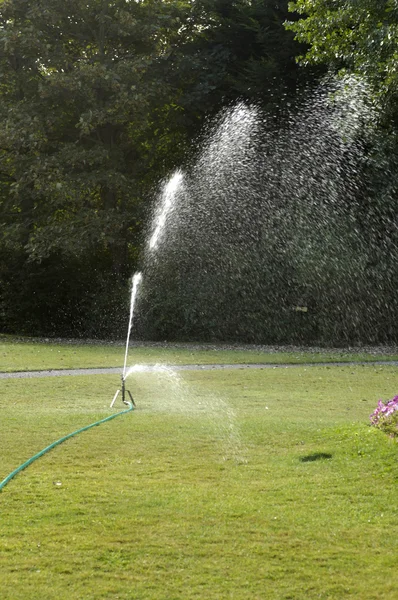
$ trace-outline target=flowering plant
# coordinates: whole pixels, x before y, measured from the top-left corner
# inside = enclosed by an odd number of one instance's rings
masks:
[[[382,400],[378,400],[378,404],[375,410],[370,416],[370,420],[371,424],[384,430],[394,437],[398,435],[398,396],[395,396],[393,399],[384,404]]]

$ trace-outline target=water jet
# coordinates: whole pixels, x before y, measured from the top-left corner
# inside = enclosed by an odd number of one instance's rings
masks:
[[[136,272],[132,279],[132,284],[130,304],[130,311],[127,335],[123,370],[121,376],[121,388],[117,390],[111,403],[110,408],[112,408],[120,392],[122,395],[122,401],[125,405],[129,405],[129,403],[126,399],[126,393],[127,393],[133,406],[135,407],[135,403],[132,395],[130,391],[126,389],[125,383],[128,373],[126,374],[129,345],[133,321],[134,311],[136,301],[139,287],[142,279],[142,272]]]

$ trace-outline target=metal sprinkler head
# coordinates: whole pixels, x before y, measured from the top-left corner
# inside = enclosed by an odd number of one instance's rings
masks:
[[[121,380],[121,389],[117,390],[113,399],[111,403],[110,408],[112,408],[120,392],[122,393],[122,400],[124,404],[128,406],[130,405],[129,401],[126,400],[126,391],[134,408],[136,406],[134,400],[130,391],[126,390],[125,383],[125,378],[123,374],[122,373]]]

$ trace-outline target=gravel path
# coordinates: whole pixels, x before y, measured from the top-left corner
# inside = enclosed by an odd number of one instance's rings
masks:
[[[164,365],[175,371],[208,370],[226,370],[269,369],[275,369],[301,367],[311,367],[362,366],[398,366],[398,361],[384,361],[363,362],[356,361],[298,363],[275,364],[271,363],[241,364],[209,364],[201,365],[197,364],[183,365]],[[97,368],[77,369],[51,370],[35,371],[13,372],[8,373],[0,372],[0,379],[36,378],[49,377],[90,375],[103,374],[117,374],[121,375],[122,369],[118,367],[114,368]],[[146,365],[146,372],[151,372],[151,365]],[[153,373],[157,369],[153,367]]]

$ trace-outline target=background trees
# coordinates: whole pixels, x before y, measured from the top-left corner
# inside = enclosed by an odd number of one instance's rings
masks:
[[[298,0],[289,3],[289,9],[301,15],[300,19],[288,24],[288,28],[296,33],[296,39],[308,45],[307,50],[298,59],[303,66],[310,64],[325,64],[332,73],[347,79],[347,90],[353,79],[366,91],[366,101],[376,109],[365,118],[356,136],[364,151],[364,162],[361,176],[363,183],[362,191],[357,192],[355,209],[357,226],[366,240],[365,268],[374,290],[373,304],[385,331],[394,330],[393,324],[397,316],[397,306],[395,290],[398,282],[398,138],[397,134],[398,122],[398,3],[394,0],[339,0],[332,2],[325,0]],[[357,105],[357,114],[361,117],[360,97],[352,98],[353,106]]]
[[[0,132],[2,187],[1,205],[2,237],[3,312],[7,321],[30,331],[58,331],[64,325],[76,334],[90,323],[90,308],[118,303],[114,294],[123,295],[127,278],[137,254],[142,216],[141,201],[152,183],[149,173],[157,159],[164,157],[166,145],[177,144],[169,138],[166,120],[178,91],[171,88],[162,76],[162,67],[179,32],[184,3],[151,1],[143,3],[99,0],[63,2],[47,0],[33,4],[24,0],[12,0],[1,4],[1,65],[3,74],[1,91]],[[96,309],[91,327],[103,332],[116,325],[110,314],[101,316]],[[164,161],[159,161],[156,176],[165,168]]]
[[[338,69],[346,69],[368,77],[377,88],[385,91],[392,88],[398,79],[395,67],[396,61],[398,27],[397,25],[398,7],[395,0],[387,0],[383,3],[376,0],[338,0],[334,2],[327,0],[297,0],[289,3],[289,10],[303,16],[288,27],[295,31],[299,40],[309,45],[307,52],[300,58],[304,62],[326,63]]]
[[[289,3],[289,10],[303,16],[287,27],[296,33],[296,39],[308,45],[308,49],[300,58],[301,64],[326,64],[332,69],[342,74],[347,72],[364,77],[371,85],[375,94],[381,102],[384,115],[396,119],[396,99],[398,80],[397,62],[398,58],[398,6],[396,0],[387,0],[383,2],[376,0],[338,0],[334,3],[327,0],[299,0]]]
[[[398,162],[396,92],[397,2],[298,0],[288,5],[287,0],[73,0],[65,3],[60,0],[1,0],[0,11],[0,329],[32,334],[114,337],[124,334],[127,310],[129,278],[139,263],[144,235],[158,183],[177,166],[196,163],[198,142],[207,123],[223,108],[244,99],[254,103],[267,113],[267,135],[280,135],[287,149],[300,110],[302,89],[314,88],[325,69],[366,77],[370,104],[378,103],[377,118],[357,129],[355,142],[362,151],[361,175],[344,201],[347,212],[368,242],[365,267],[380,283],[380,302],[391,302],[391,292],[380,281],[395,280],[397,169]],[[271,291],[275,308],[287,296],[282,288],[286,278],[304,290],[303,270],[294,270],[282,248],[272,274],[269,249],[258,263],[259,294],[268,293],[264,280],[277,279],[282,287]],[[302,163],[280,147],[284,172],[294,169],[304,195],[315,198],[312,165],[298,173]],[[266,159],[268,172],[274,171],[271,188],[265,175],[255,190],[259,204],[264,203],[276,181],[289,181]],[[197,315],[204,340],[218,318],[213,314],[207,324]],[[280,315],[284,323],[275,329],[289,333],[287,316]],[[168,335],[182,335],[177,322]],[[236,306],[246,317],[245,308],[237,295]],[[310,324],[308,337],[317,336],[316,327]],[[184,327],[185,338],[192,332],[188,320]],[[234,337],[232,320],[226,335]],[[257,342],[263,338],[254,322]],[[238,338],[245,339],[245,328],[240,328]],[[266,158],[268,149],[261,145],[261,151]]]
[[[32,333],[88,335],[117,335],[123,326],[127,281],[138,259],[143,226],[156,182],[187,154],[191,138],[197,134],[206,116],[217,111],[221,106],[243,95],[268,103],[287,91],[293,95],[298,72],[294,62],[293,36],[282,29],[287,3],[231,1],[145,0],[137,3],[126,0],[74,0],[66,3],[59,0],[4,0],[0,5],[0,215],[1,230],[0,253],[0,317],[4,329]]]

